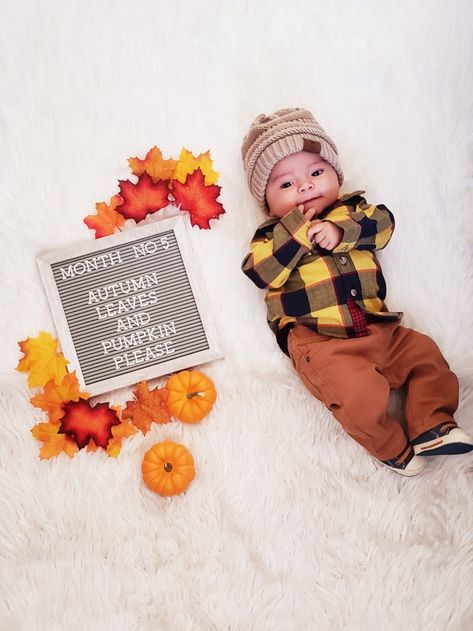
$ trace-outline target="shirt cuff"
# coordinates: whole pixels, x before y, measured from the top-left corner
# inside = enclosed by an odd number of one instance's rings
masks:
[[[302,246],[310,250],[312,245],[307,235],[307,231],[311,226],[310,222],[306,220],[304,216],[298,208],[295,208],[282,218],[280,223],[282,224],[291,235],[292,238]]]
[[[356,245],[359,239],[361,232],[361,226],[350,218],[345,218],[340,220],[327,219],[343,230],[343,234],[340,244],[332,251],[335,253],[347,252],[353,249]]]

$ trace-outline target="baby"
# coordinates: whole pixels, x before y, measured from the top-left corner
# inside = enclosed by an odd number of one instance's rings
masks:
[[[361,190],[340,196],[343,174],[335,144],[308,111],[301,109],[283,109],[269,116],[261,115],[255,119],[243,141],[242,154],[250,192],[271,217],[257,229],[251,243],[251,250],[242,263],[243,272],[259,287],[266,290],[267,319],[280,347],[289,357],[308,390],[330,410],[348,434],[385,465],[403,476],[414,476],[424,468],[426,461],[421,456],[464,453],[473,449],[473,439],[455,423],[453,416],[458,404],[458,381],[434,342],[427,336],[400,325],[401,313],[388,311],[384,302],[386,291],[385,282],[375,251],[384,248],[390,240],[394,227],[394,217],[385,205],[368,205]],[[386,412],[390,390],[406,386],[406,432],[398,420]]]

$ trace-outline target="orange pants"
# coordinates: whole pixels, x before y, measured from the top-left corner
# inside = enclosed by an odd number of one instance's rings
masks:
[[[331,410],[346,432],[378,459],[387,460],[398,456],[408,443],[423,432],[444,421],[451,421],[458,404],[458,379],[450,369],[437,346],[428,336],[402,326],[397,322],[373,323],[368,325],[369,336],[347,339],[333,338],[319,334],[300,324],[296,324],[289,334],[288,343],[289,354],[297,371],[308,390]],[[399,420],[386,413],[390,390],[406,385],[406,400],[405,413],[407,424],[407,435]]]

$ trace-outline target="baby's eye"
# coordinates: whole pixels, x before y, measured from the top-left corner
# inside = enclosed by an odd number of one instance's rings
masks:
[[[291,186],[291,182],[289,181],[285,182],[283,182],[280,187],[281,188],[283,189],[288,188]]]
[[[323,169],[318,169],[311,173],[313,174],[310,175],[317,177],[315,176],[319,176],[323,173]]]

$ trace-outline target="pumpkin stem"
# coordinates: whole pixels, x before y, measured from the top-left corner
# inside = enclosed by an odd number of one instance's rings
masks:
[[[204,392],[196,391],[186,392],[186,397],[187,399],[191,399],[196,396],[204,396],[205,393]]]
[[[172,471],[173,467],[172,463],[168,462],[164,464],[164,470],[168,473]]]

